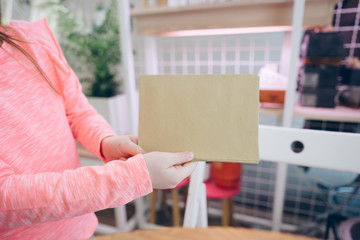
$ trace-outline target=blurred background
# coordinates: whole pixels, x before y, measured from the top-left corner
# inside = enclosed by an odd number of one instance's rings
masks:
[[[136,28],[136,17],[132,17],[132,31],[133,55],[135,62],[135,77],[149,73],[149,61],[156,67],[150,70],[157,74],[259,74],[263,92],[260,113],[260,124],[277,126],[281,125],[284,96],[287,84],[291,33],[289,29],[255,30],[248,32],[241,31],[186,34],[154,34],[150,37],[157,47],[149,49],[154,53],[149,60],[148,35],[140,34]],[[92,98],[109,98],[116,99],[107,111],[101,105],[98,110],[109,120],[119,134],[129,134],[129,128],[124,100],[124,69],[120,44],[123,37],[119,31],[117,1],[111,0],[79,0],[75,1],[15,0],[11,1],[1,0],[3,11],[9,11],[5,17],[18,20],[33,21],[46,17],[69,63],[76,72],[91,103],[96,107],[98,103],[93,102]],[[339,106],[348,108],[355,117],[342,120],[342,112],[335,112],[336,120],[313,118],[309,115],[295,114],[292,123],[292,127],[356,133],[360,131],[358,114],[360,101],[358,72],[360,67],[357,59],[360,54],[360,39],[358,31],[360,18],[360,2],[350,1],[340,1],[333,7],[332,27],[325,29],[304,29],[298,72],[298,90],[296,97],[298,107],[324,108],[336,111]],[[285,196],[281,229],[284,231],[323,238],[330,215],[342,215],[343,219],[360,216],[359,175],[354,173],[310,167],[303,167],[289,164],[287,171]],[[240,176],[241,188],[233,197],[233,225],[256,228],[271,229],[277,166],[275,162],[261,161],[259,165],[251,165],[243,164]],[[133,16],[151,10],[160,12],[164,9],[188,9],[225,4],[237,1],[169,1],[134,1],[130,1]],[[173,224],[171,206],[173,202],[170,192],[163,191],[165,206],[157,207],[157,224],[169,226]],[[222,202],[217,199],[209,199],[209,225],[220,225]],[[113,214],[110,209],[98,214],[101,221],[114,226]],[[339,49],[340,54],[332,56],[324,54],[316,46],[328,44],[331,49]],[[179,192],[184,195],[179,200],[182,215],[187,188],[180,188]],[[321,81],[331,82],[325,79],[334,79],[332,86],[318,87]],[[134,206],[131,202],[127,208],[129,218],[134,212]],[[120,108],[125,110],[114,113]]]

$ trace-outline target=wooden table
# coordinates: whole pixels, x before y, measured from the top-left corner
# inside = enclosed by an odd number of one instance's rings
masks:
[[[219,240],[223,239],[230,240],[319,240],[315,238],[311,238],[303,236],[284,233],[274,232],[263,230],[242,228],[226,227],[210,227],[208,228],[198,228],[194,229],[188,228],[166,228],[156,229],[136,230],[131,232],[108,235],[97,236],[92,239],[97,240],[153,240],[151,239],[162,240],[168,239],[177,240]]]

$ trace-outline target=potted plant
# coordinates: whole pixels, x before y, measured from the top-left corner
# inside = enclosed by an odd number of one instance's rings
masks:
[[[78,75],[86,96],[91,104],[96,108],[98,112],[104,116],[118,134],[123,134],[127,133],[127,113],[126,99],[120,90],[121,84],[119,71],[120,67],[121,59],[120,43],[116,1],[111,0],[109,6],[98,5],[94,14],[93,21],[90,29],[86,30],[85,24],[78,18],[79,14],[75,14],[62,5],[57,8],[60,37],[60,44],[67,59],[70,65]]]

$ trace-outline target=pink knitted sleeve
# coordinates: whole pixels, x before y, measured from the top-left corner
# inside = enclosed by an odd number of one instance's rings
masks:
[[[33,225],[39,223],[58,220],[72,217],[92,212],[125,204],[136,198],[151,192],[152,188],[145,162],[142,155],[138,155],[125,161],[112,161],[102,166],[84,167],[72,170],[67,170],[62,173],[48,172],[50,173],[26,174],[19,175],[14,172],[12,168],[3,161],[0,161],[0,226],[3,228],[8,228]]]
[[[146,164],[142,155],[137,155],[125,161],[111,161],[103,166],[85,167],[78,168],[78,158],[71,134],[93,153],[100,157],[100,143],[104,137],[114,134],[107,122],[87,103],[86,97],[81,93],[81,87],[75,75],[64,59],[60,49],[47,26],[46,21],[40,21],[31,25],[22,23],[25,32],[33,31],[30,35],[39,36],[40,41],[40,47],[44,48],[45,52],[41,49],[35,40],[28,45],[42,52],[36,60],[47,59],[43,66],[48,72],[52,81],[56,81],[56,86],[60,86],[60,91],[63,98],[56,96],[59,103],[57,107],[65,107],[66,119],[63,114],[63,109],[55,109],[52,114],[64,119],[62,127],[64,134],[63,138],[58,138],[62,133],[59,129],[56,136],[51,136],[54,124],[57,124],[57,119],[35,118],[39,114],[43,116],[50,116],[42,113],[47,111],[49,106],[44,107],[40,104],[50,100],[54,93],[48,94],[40,92],[40,84],[47,84],[39,80],[39,86],[33,86],[33,91],[27,84],[38,82],[26,78],[30,72],[23,70],[18,62],[8,58],[19,69],[7,68],[1,68],[6,74],[2,74],[3,87],[12,99],[0,98],[0,110],[1,136],[0,141],[3,145],[0,149],[0,228],[9,228],[34,225],[40,223],[59,220],[94,212],[105,208],[109,208],[125,204],[134,199],[152,192],[152,186]],[[30,101],[39,101],[43,96],[43,101],[32,104],[25,104]],[[37,99],[32,99],[34,91],[38,93]],[[17,132],[17,125],[22,125],[21,132]],[[51,142],[60,139],[69,142]],[[31,112],[34,108],[36,113]],[[50,120],[53,125],[49,125]]]

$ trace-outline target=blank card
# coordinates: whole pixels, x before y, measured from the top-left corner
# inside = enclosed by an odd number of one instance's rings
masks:
[[[190,151],[194,152],[196,160],[208,161],[225,162],[259,163],[258,140],[259,79],[257,75],[153,75],[151,76],[141,76],[139,84],[139,136],[138,143],[147,152],[153,151],[174,152]]]

